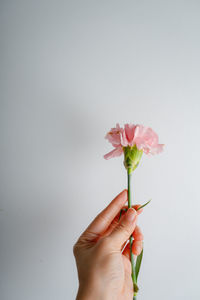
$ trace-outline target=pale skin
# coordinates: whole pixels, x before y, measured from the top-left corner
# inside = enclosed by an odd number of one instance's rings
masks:
[[[142,250],[143,244],[143,235],[137,223],[138,216],[143,210],[136,211],[140,205],[136,205],[124,212],[119,221],[119,214],[121,209],[124,208],[128,198],[127,190],[123,190],[120,194],[116,196],[108,206],[100,213],[97,216],[82,234],[76,243],[73,248],[77,266],[79,281],[79,287],[76,300],[133,300],[133,285],[131,275],[130,251],[129,244],[125,245],[132,234],[134,239],[132,249],[134,255],[139,255]]]

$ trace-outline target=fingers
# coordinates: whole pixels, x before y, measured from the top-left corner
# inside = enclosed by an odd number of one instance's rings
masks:
[[[137,256],[141,253],[143,246],[143,241],[134,241],[132,246],[132,250],[133,254]]]
[[[143,248],[143,241],[133,241],[132,248],[132,253],[136,256],[138,256],[141,252]],[[128,243],[125,248],[123,252],[123,255],[127,257],[130,261],[130,243]]]
[[[143,208],[139,209],[141,205],[139,204],[134,205],[130,206],[136,210],[138,215],[142,213],[141,212],[143,211]],[[127,206],[123,206],[122,210],[122,214],[127,211],[125,210],[128,210],[128,206],[126,205]]]
[[[134,241],[133,239],[132,250],[133,254],[137,256],[141,253],[143,246],[143,241],[144,237],[139,226],[136,226],[135,231],[133,233]],[[128,258],[130,259],[130,243],[128,243],[125,248],[123,252],[123,256],[124,255]]]
[[[103,236],[107,236],[110,235],[110,234],[119,223],[120,221],[120,214],[121,216],[121,217],[125,214],[128,209],[128,206],[124,206],[123,205],[122,210],[121,214],[120,211],[115,218],[113,220],[110,225],[104,233]],[[136,210],[141,206],[138,204],[131,207],[135,209]],[[143,209],[140,209],[137,213],[138,215],[142,213]]]
[[[91,239],[92,240],[97,237],[101,234],[106,231],[106,230],[110,225],[113,220],[119,212],[120,210],[124,205],[128,199],[128,197],[127,190],[123,190],[120,194],[116,196],[108,206],[99,214],[97,216],[93,221],[88,227],[82,235],[82,236],[87,235],[87,239]]]
[[[109,236],[112,244],[117,250],[121,250],[121,249],[123,245],[129,238],[133,232],[136,226],[137,218],[137,213],[133,208],[129,208],[128,210],[122,218],[121,218],[119,223],[114,229]]]
[[[139,215],[139,214],[141,214],[143,210],[143,208],[139,209],[139,208],[141,205],[138,204],[133,206],[135,210],[137,211],[137,214]],[[139,210],[138,209],[139,209]]]
[[[139,226],[137,225],[133,233],[133,236],[134,240],[141,241],[145,238],[144,237],[141,230]]]

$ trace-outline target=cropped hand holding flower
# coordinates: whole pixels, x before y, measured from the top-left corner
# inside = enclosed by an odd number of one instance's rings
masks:
[[[142,209],[138,210],[141,205],[136,205],[126,212],[125,205],[128,199],[128,195],[127,190],[124,190],[97,216],[80,237],[74,247],[74,254],[75,254],[79,278],[79,289],[77,297],[77,300],[129,300],[133,299],[133,292],[131,275],[130,250],[128,245],[124,248],[127,239],[133,234],[134,238],[133,248],[133,252],[135,255],[139,255],[142,249],[142,244],[143,236],[140,228],[136,225],[138,216],[142,211]],[[119,221],[119,213],[122,208],[123,210],[122,215]]]

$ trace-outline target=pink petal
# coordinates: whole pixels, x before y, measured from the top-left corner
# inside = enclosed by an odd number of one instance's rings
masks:
[[[164,147],[164,144],[158,144],[156,147],[151,149],[150,153],[153,154],[158,154],[162,152]]]
[[[121,144],[125,147],[129,146],[133,146],[135,144],[134,141],[135,130],[136,126],[133,124],[125,124],[124,129],[121,134]]]
[[[125,132],[126,138],[128,142],[129,146],[133,146],[134,142],[133,141],[134,139],[136,126],[133,124],[125,124]]]
[[[112,147],[119,147],[117,146],[121,145],[121,134],[123,130],[122,127],[121,129],[118,123],[116,124],[116,128],[111,128],[111,130],[106,134],[105,138],[109,140],[108,141],[114,146]]]
[[[127,147],[129,144],[127,139],[126,136],[125,130],[124,129],[121,135],[120,134],[121,144],[122,146]]]
[[[120,145],[120,147],[118,147],[114,149],[110,152],[104,155],[104,158],[107,160],[111,158],[113,158],[119,156],[123,153],[123,149]]]
[[[152,154],[157,154],[161,152],[163,150],[163,146],[165,145],[159,144],[158,143],[158,135],[149,127],[145,127],[142,125],[136,125],[135,134],[134,140],[138,149],[140,150],[142,149],[146,155],[147,154],[151,153]]]

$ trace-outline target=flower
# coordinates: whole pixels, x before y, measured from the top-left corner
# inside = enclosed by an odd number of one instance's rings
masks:
[[[130,124],[125,124],[123,128],[117,123],[115,128],[111,128],[111,130],[106,134],[105,138],[111,143],[114,148],[112,151],[104,155],[104,159],[108,159],[122,155],[124,152],[125,159],[124,164],[127,169],[130,168],[133,170],[137,167],[141,158],[143,152],[146,154],[157,154],[163,151],[164,144],[159,144],[158,136],[150,127],[146,127],[142,125],[136,124],[138,125]]]

